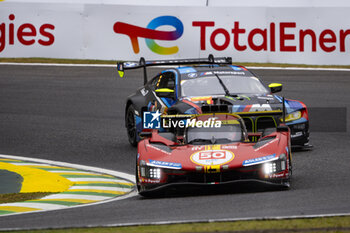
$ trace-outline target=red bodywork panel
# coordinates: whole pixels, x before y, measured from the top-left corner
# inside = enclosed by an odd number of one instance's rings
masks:
[[[231,171],[242,174],[255,173],[255,179],[263,180],[288,178],[290,158],[290,132],[288,126],[283,129],[273,132],[260,138],[258,142],[247,142],[248,133],[242,142],[237,142],[225,144],[191,145],[193,144],[180,144],[164,137],[155,130],[149,138],[146,138],[139,142],[138,147],[137,172],[139,185],[146,184],[162,184],[169,183],[168,176],[186,176],[186,174],[195,174],[222,173]],[[283,169],[270,173],[265,173],[261,164],[279,160],[283,153],[286,162]],[[160,178],[151,179],[142,175],[140,169],[141,166],[151,168],[161,168],[161,173]],[[201,115],[201,119],[208,119],[210,115],[205,116]],[[252,136],[260,137],[262,133],[258,133]],[[233,119],[227,117],[223,120],[231,120]]]
[[[230,144],[212,145],[176,145],[173,142],[168,144],[173,150],[169,152],[164,151],[152,145],[152,142],[162,142],[158,139],[163,137],[154,132],[152,138],[141,141],[138,147],[139,159],[147,162],[149,159],[162,161],[166,162],[181,163],[183,170],[195,170],[197,165],[205,166],[206,163],[202,164],[197,164],[190,158],[194,153],[203,152],[228,151],[233,154],[233,158],[229,161],[220,163],[220,165],[229,165],[229,168],[237,168],[242,167],[243,161],[274,154],[278,157],[281,153],[287,153],[286,148],[288,145],[288,132],[279,133],[275,132],[266,137],[277,137],[264,145],[256,149],[253,146],[257,143],[251,143],[239,142]],[[164,138],[163,142],[172,142]],[[199,159],[206,158],[203,154]],[[216,157],[220,158],[224,156],[216,155]],[[156,141],[152,139],[156,137]]]

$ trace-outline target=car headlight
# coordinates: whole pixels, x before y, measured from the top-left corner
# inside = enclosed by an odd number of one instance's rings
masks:
[[[281,154],[279,157],[279,159],[274,161],[264,163],[262,167],[264,174],[269,175],[274,173],[278,173],[284,171],[286,168],[286,156],[285,154]]]
[[[161,172],[162,174],[161,168],[153,167],[144,166],[140,167],[140,173],[141,177],[152,179],[161,179]]]
[[[159,168],[150,168],[149,171],[149,178],[154,179],[160,179],[161,177],[161,169]]]
[[[269,174],[276,173],[277,169],[276,163],[274,162],[271,162],[263,164],[263,170],[265,174]]]
[[[288,122],[300,119],[302,115],[301,112],[302,111],[296,111],[294,112],[293,112],[285,116],[285,122]],[[281,118],[281,121],[283,121],[283,118]]]

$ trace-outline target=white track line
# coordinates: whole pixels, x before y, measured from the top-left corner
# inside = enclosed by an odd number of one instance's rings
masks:
[[[350,69],[344,68],[327,68],[305,67],[264,67],[246,66],[246,68],[251,69],[258,69],[275,70],[292,70],[309,71],[348,71],[349,73]]]
[[[55,210],[64,208],[68,207],[65,205],[51,204],[43,203],[35,202],[37,203],[23,202],[20,202],[16,203],[11,203],[1,204],[0,206],[7,206],[24,207],[33,208],[37,209],[46,210]]]
[[[112,227],[133,226],[137,226],[158,225],[181,224],[194,223],[203,223],[224,222],[249,221],[262,220],[279,220],[300,219],[309,219],[316,218],[331,217],[335,217],[350,216],[350,213],[333,213],[335,214],[303,215],[284,216],[272,217],[258,217],[236,218],[217,219],[201,220],[197,219],[199,220],[170,221],[148,222],[140,222],[115,224],[99,225],[91,225],[87,226],[88,228],[99,227]]]
[[[40,198],[44,200],[47,199],[79,199],[95,201],[100,201],[108,199],[112,198],[111,197],[103,196],[90,195],[74,194],[54,194],[42,198]]]
[[[70,178],[64,177],[67,179],[73,182],[83,182],[87,181],[96,182],[113,182],[118,183],[125,182],[125,180],[118,179],[100,178]]]
[[[0,65],[10,65],[27,66],[50,66],[67,67],[112,67],[116,68],[117,66],[117,61],[115,65],[111,64],[74,64],[48,63],[11,63],[9,62],[5,63],[0,62]]]
[[[101,175],[97,173],[96,173],[81,171],[72,171],[68,170],[70,171],[56,170],[51,170],[47,172],[62,174],[63,175],[67,173],[75,174],[79,174],[94,175]]]
[[[116,68],[116,64],[70,64],[50,63],[1,63],[0,61],[0,65],[7,65],[28,66],[47,66],[68,67],[105,67]],[[248,69],[256,69],[277,70],[299,70],[303,71],[307,70],[314,71],[345,71],[349,72],[350,70],[350,69],[344,68],[322,68],[302,67],[265,67],[251,66],[247,66]],[[164,68],[168,68],[177,67],[179,66],[161,66]],[[148,67],[151,68],[157,68],[155,67]]]
[[[113,187],[103,186],[73,186],[68,189],[70,190],[100,190],[113,191],[126,192],[131,189],[127,188]]]
[[[15,162],[11,162],[10,164],[18,166],[31,166],[42,167],[46,167],[51,166],[53,165],[46,164],[30,163],[25,163]]]

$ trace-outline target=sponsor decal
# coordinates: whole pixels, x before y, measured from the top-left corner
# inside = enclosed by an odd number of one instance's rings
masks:
[[[204,146],[193,146],[191,150],[193,151],[202,150],[204,149]]]
[[[274,100],[274,98],[273,97],[263,96],[259,96],[256,98],[260,99],[269,100]]]
[[[220,75],[243,75],[247,74],[245,72],[231,71],[215,71],[212,73]]]
[[[228,49],[232,51],[244,51],[248,50],[255,51],[268,51],[273,52],[277,51],[282,52],[305,52],[305,47],[310,47],[312,52],[322,51],[328,53],[336,51],[345,52],[346,48],[346,40],[350,33],[349,29],[343,29],[337,30],[325,29],[319,33],[312,29],[299,29],[296,22],[279,22],[281,23],[270,22],[266,28],[254,28],[250,30],[241,26],[240,21],[234,21],[231,28],[217,28],[214,21],[193,21],[192,26],[199,29],[200,51],[211,50],[222,51]],[[218,45],[216,38],[219,37],[223,38],[223,42]],[[308,40],[310,36],[313,40]],[[263,40],[258,40],[259,37]],[[208,46],[208,40],[210,46]],[[311,43],[308,45],[305,43]]]
[[[203,151],[195,152],[195,153],[191,155],[191,161],[196,164],[199,165],[209,166],[213,166],[225,164],[233,160],[235,155],[231,152],[226,150],[205,150]]]
[[[160,129],[161,125],[160,116],[161,114],[158,109],[156,112],[144,112],[143,117],[143,128],[146,129]]]
[[[174,169],[181,169],[182,167],[181,163],[165,162],[163,161],[149,160],[149,164],[147,165],[153,166],[151,165],[158,167]]]
[[[235,145],[223,145],[222,144],[221,149],[237,149],[237,146]]]
[[[212,96],[204,96],[202,97],[194,97],[190,99],[192,102],[204,102],[208,104],[213,104],[213,101]]]
[[[254,104],[252,105],[233,105],[232,108],[232,112],[255,112],[268,111],[272,111],[272,108],[270,104]]]
[[[243,166],[249,166],[259,164],[266,162],[271,161],[278,159],[278,157],[276,157],[276,154],[272,154],[272,155],[265,156],[257,158],[247,160],[243,161]]]
[[[203,72],[199,75],[204,76],[209,75],[213,75],[213,72]]]
[[[143,96],[146,96],[147,95],[149,91],[144,88],[143,87],[140,91]]]
[[[212,71],[208,72],[203,72],[199,74],[202,76],[209,76],[214,74],[223,75],[245,75],[246,73],[242,71],[241,72],[237,71]]]
[[[281,178],[287,176],[283,171],[282,173],[276,174],[272,174],[268,175],[267,179],[268,178]]]
[[[297,132],[294,133],[296,134],[291,134],[291,138],[299,137],[303,135],[303,132],[301,131]]]
[[[53,32],[55,26],[51,24],[45,23],[39,26],[35,26],[31,23],[25,23],[20,25],[16,24],[16,17],[13,13],[8,16],[8,22],[0,23],[0,53],[6,48],[6,44],[10,46],[14,46],[19,43],[26,46],[34,46],[38,44],[42,46],[49,46],[54,43],[55,39]],[[23,21],[23,19],[20,20]]]
[[[160,179],[153,179],[145,178],[141,178],[141,182],[144,183],[160,183]]]
[[[195,78],[199,75],[196,73],[189,73],[186,75],[190,78]]]
[[[162,16],[155,18],[148,24],[146,28],[141,27],[122,22],[116,22],[113,27],[115,33],[124,34],[130,37],[134,53],[137,54],[140,52],[138,37],[145,38],[146,44],[151,51],[158,54],[164,55],[168,55],[177,53],[179,49],[177,46],[169,47],[164,47],[157,44],[154,40],[160,40],[173,41],[178,39],[182,36],[184,29],[183,24],[177,17],[171,16]],[[172,31],[166,31],[156,30],[157,28],[163,26],[171,26],[176,29]]]
[[[205,150],[221,150],[221,145],[206,145],[205,148]]]

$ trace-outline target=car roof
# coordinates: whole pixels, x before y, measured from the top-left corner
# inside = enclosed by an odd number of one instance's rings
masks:
[[[175,69],[181,74],[181,78],[182,80],[198,78],[199,77],[211,76],[216,74],[220,75],[249,76],[254,76],[253,74],[244,67],[240,66],[230,65],[221,66],[217,65],[203,65],[199,66],[193,66],[179,67]]]

